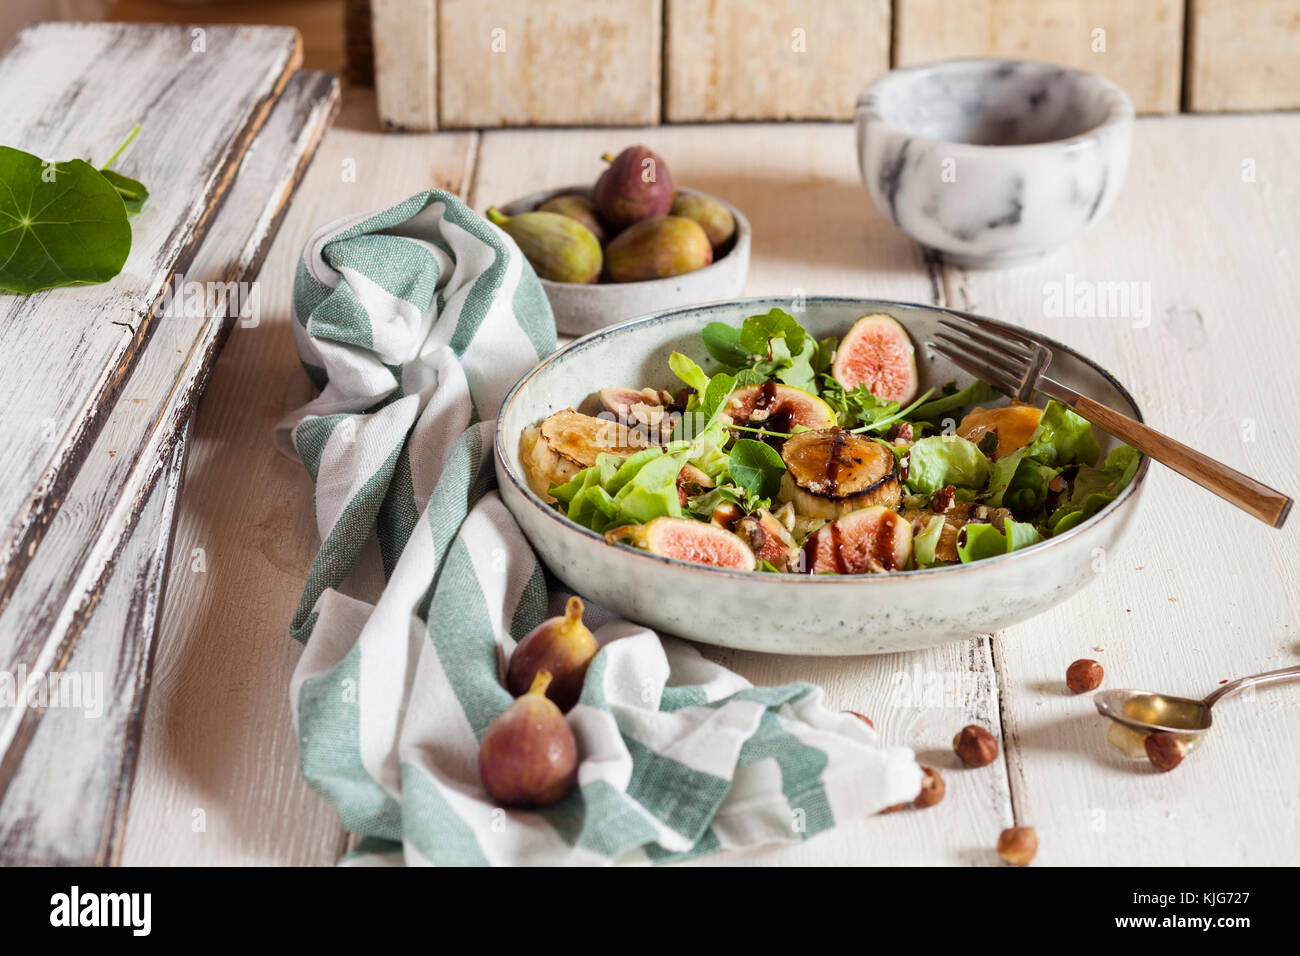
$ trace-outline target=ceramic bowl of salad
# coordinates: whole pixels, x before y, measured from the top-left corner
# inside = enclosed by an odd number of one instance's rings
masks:
[[[1133,521],[1148,461],[1056,402],[1016,405],[925,348],[947,310],[889,301],[814,297],[793,314],[783,298],[748,299],[664,311],[580,338],[535,367],[508,394],[495,425],[495,461],[501,496],[548,569],[583,596],[663,632],[722,646],[778,653],[830,655],[879,653],[927,647],[1007,627],[1059,603],[1093,581],[1096,550],[1113,553]],[[1058,342],[1047,341],[1054,351],[1053,377],[1139,421],[1141,414],[1128,391],[1101,367]]]

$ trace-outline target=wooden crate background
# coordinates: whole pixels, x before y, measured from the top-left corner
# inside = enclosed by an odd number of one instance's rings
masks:
[[[656,123],[747,120],[850,119],[857,92],[887,68],[958,56],[1011,56],[1053,61],[1103,74],[1124,88],[1142,113],[1300,108],[1300,0],[763,0],[572,0],[563,4],[512,0],[371,0],[380,114],[394,128],[578,125],[652,125]]]

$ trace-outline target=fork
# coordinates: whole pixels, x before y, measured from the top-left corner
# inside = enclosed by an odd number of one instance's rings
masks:
[[[976,378],[1025,403],[1038,391],[1067,405],[1080,416],[1274,528],[1281,528],[1287,519],[1293,499],[1145,425],[1072,390],[1044,374],[1053,359],[1052,351],[1035,337],[1009,326],[965,313],[948,311],[939,324],[943,328],[927,346]]]

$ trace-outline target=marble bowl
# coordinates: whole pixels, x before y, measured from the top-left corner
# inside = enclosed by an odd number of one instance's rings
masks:
[[[900,230],[955,264],[977,267],[1004,267],[1031,261],[1075,237],[1106,213],[1121,188],[1129,160],[1134,110],[1122,89],[1099,76],[1050,64],[1029,61],[975,58],[954,60],[891,71],[870,84],[857,100],[855,120],[861,176],[874,203]]]
[[[579,336],[656,310],[735,297],[742,293],[747,279],[751,244],[751,228],[747,219],[736,207],[716,197],[710,197],[728,207],[736,222],[736,232],[726,245],[716,251],[714,263],[689,273],[662,279],[623,283],[576,284],[540,279],[552,309],[558,330],[562,335]],[[500,207],[507,216],[532,210],[556,196],[577,194],[590,195],[589,186],[579,185],[541,191],[521,198]],[[677,193],[698,194],[697,190],[678,188]]]
[[[870,654],[922,648],[993,631],[1024,620],[1070,597],[1096,578],[1131,525],[1149,465],[1145,459],[1130,485],[1096,516],[1041,544],[967,565],[862,576],[808,576],[735,571],[691,564],[605,543],[604,537],[574,524],[528,489],[519,456],[521,430],[560,409],[588,407],[593,393],[610,384],[678,388],[667,363],[671,351],[682,351],[708,369],[715,366],[702,345],[699,331],[711,320],[737,325],[747,316],[790,305],[788,298],[758,298],[664,311],[576,340],[525,375],[506,396],[496,423],[494,456],[500,495],[544,564],[562,581],[583,595],[627,617],[672,634],[715,645],[769,652],[814,655]],[[842,335],[861,315],[885,311],[900,320],[914,340],[922,389],[952,381],[968,382],[970,377],[919,344],[933,337],[945,309],[884,301],[810,296],[798,319],[815,336]],[[1053,375],[1067,385],[1140,421],[1140,412],[1129,394],[1105,369],[1054,341]],[[1115,442],[1098,430],[1098,438],[1107,453]]]

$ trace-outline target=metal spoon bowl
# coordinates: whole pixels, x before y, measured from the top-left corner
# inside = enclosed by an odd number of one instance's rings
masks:
[[[1300,679],[1300,665],[1241,678],[1223,685],[1202,700],[1197,700],[1142,690],[1123,689],[1104,691],[1094,696],[1094,703],[1099,713],[1113,721],[1140,733],[1168,732],[1191,738],[1200,737],[1212,727],[1212,707],[1219,701],[1252,686],[1258,686]]]

